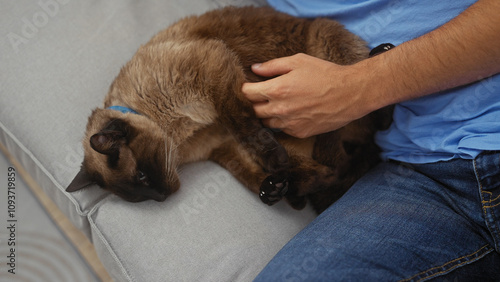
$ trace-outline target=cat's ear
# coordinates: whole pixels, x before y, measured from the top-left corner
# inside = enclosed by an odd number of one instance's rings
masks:
[[[109,155],[115,155],[119,153],[119,149],[125,138],[124,136],[117,132],[100,132],[93,135],[90,139],[90,144],[93,149],[98,152],[102,154]]]
[[[109,155],[117,155],[121,146],[126,143],[126,139],[130,131],[130,127],[127,122],[119,119],[115,119],[110,122],[99,132],[90,137],[90,144],[93,149],[98,152],[102,154]]]
[[[81,169],[66,189],[66,192],[74,192],[80,190],[94,184],[96,183],[90,178],[90,176],[86,170],[82,167]]]

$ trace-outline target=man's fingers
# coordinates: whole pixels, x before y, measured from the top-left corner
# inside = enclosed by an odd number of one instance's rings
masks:
[[[289,73],[293,69],[296,64],[294,55],[290,57],[284,57],[271,60],[264,63],[256,64],[252,65],[252,71],[258,75],[267,77],[278,76]],[[242,89],[245,97],[253,103],[257,103],[269,101],[271,96],[277,93],[273,93],[273,92],[278,84],[278,77],[265,81],[253,83],[244,83]]]
[[[279,129],[283,129],[285,125],[283,121],[281,119],[275,118],[266,118],[261,120],[264,126],[268,128]]]
[[[265,102],[269,100],[269,98],[266,93],[268,93],[267,91],[268,87],[266,81],[262,81],[264,82],[249,83],[249,82],[243,84],[242,89],[242,91],[244,95],[247,99],[253,103],[258,103]]]
[[[292,127],[287,127],[287,123],[282,120],[278,118],[269,118],[267,119],[262,119],[262,122],[265,127],[269,128],[278,129],[287,134],[298,138],[305,138],[309,137],[313,135],[311,132],[305,131],[304,131],[299,128],[299,131],[296,131],[296,129]]]
[[[252,65],[252,71],[256,74],[262,76],[268,77],[281,75],[290,72],[293,68],[292,60],[291,57],[284,57],[275,59],[262,63]]]
[[[269,102],[261,102],[259,103],[254,103],[253,105],[254,111],[257,117],[261,119],[267,119],[272,117],[272,114],[270,113]]]

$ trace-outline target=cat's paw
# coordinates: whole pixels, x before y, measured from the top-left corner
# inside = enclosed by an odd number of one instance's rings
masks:
[[[287,177],[272,175],[266,178],[261,185],[260,190],[259,196],[262,202],[268,205],[272,205],[278,202],[284,197],[288,190],[289,183]]]

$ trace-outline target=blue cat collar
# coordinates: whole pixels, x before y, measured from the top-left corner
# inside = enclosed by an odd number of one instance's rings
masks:
[[[109,109],[119,111],[123,113],[127,113],[140,114],[134,110],[127,107],[121,106],[111,106],[106,109]]]

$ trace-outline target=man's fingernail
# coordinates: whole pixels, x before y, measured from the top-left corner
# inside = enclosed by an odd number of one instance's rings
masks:
[[[262,63],[257,63],[252,65],[252,69],[256,69],[260,67],[261,67]]]

